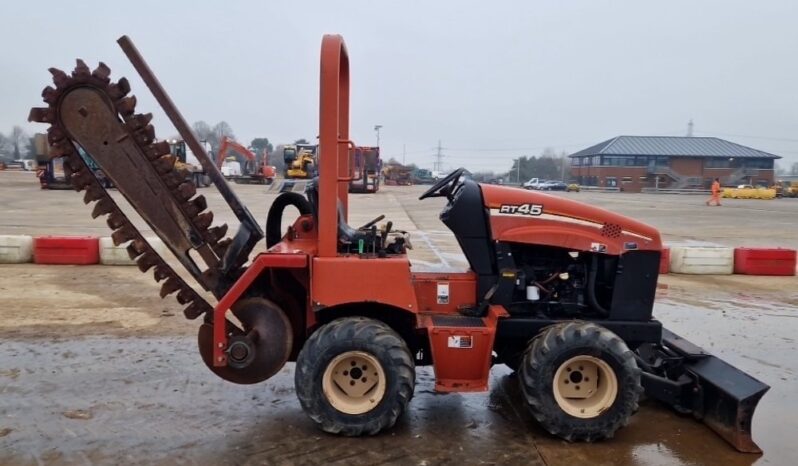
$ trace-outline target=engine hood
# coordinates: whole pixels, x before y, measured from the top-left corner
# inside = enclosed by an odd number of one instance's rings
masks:
[[[619,254],[629,250],[662,250],[660,233],[656,228],[625,216],[597,207],[558,196],[511,187],[480,184],[484,205],[490,216],[491,232],[494,240],[535,244],[544,244],[577,250]]]

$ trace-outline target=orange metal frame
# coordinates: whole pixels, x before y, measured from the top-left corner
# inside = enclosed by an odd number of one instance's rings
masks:
[[[225,351],[227,347],[225,314],[261,275],[275,269],[308,270],[305,276],[308,298],[305,304],[306,328],[312,328],[316,322],[316,311],[354,303],[369,303],[390,307],[393,312],[406,312],[415,316],[416,330],[429,335],[437,375],[436,388],[441,391],[473,391],[486,389],[497,319],[506,314],[502,308],[491,308],[488,316],[482,319],[484,326],[473,328],[434,326],[433,315],[458,315],[458,306],[476,304],[476,277],[472,272],[458,273],[411,273],[409,260],[406,254],[381,258],[338,253],[338,210],[340,204],[346,220],[348,212],[348,194],[354,143],[349,140],[349,60],[343,39],[335,34],[323,37],[321,52],[320,125],[318,154],[319,168],[317,219],[307,214],[296,220],[280,243],[256,257],[243,275],[219,302],[213,312],[214,366],[223,366],[227,363]],[[466,338],[474,342],[473,346],[462,348],[451,346],[449,337]],[[445,283],[450,297],[445,303],[437,299],[438,287]]]

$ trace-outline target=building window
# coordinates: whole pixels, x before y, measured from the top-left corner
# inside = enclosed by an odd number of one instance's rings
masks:
[[[743,159],[741,162],[741,166],[746,168],[761,169],[773,169],[773,159]]]
[[[705,160],[705,168],[729,168],[731,163],[730,159],[726,158],[709,158]]]
[[[580,166],[581,164],[581,158],[577,157],[573,157],[570,162],[572,166]]]
[[[616,177],[605,177],[605,186],[608,187],[617,187],[617,181]]]
[[[602,159],[602,166],[636,166],[637,162],[635,156],[604,156]],[[645,164],[645,162],[641,160],[641,163]]]
[[[655,159],[655,165],[658,166],[668,166],[669,160],[669,158],[664,156],[657,156]]]
[[[645,183],[648,179],[648,177],[646,176],[641,176],[640,175],[639,180],[641,183]]]
[[[624,178],[623,176],[621,180],[622,184],[628,184],[632,183],[632,177],[626,176]]]

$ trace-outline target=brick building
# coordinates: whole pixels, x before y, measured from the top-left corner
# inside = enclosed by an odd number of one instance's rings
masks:
[[[774,180],[774,162],[779,156],[713,137],[618,136],[570,155],[571,165],[571,180],[584,186],[617,187],[624,191],[639,192],[644,188],[678,189],[683,188],[708,188],[715,177],[720,178],[721,184],[727,186],[740,184],[771,185]]]

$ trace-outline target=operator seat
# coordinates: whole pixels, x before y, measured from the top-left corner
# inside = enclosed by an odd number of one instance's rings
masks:
[[[346,223],[342,203],[337,199],[337,213],[338,219],[337,223],[338,233],[338,244],[356,244],[361,240],[366,241],[370,240],[368,232],[353,228]],[[318,223],[318,200],[319,196],[318,189],[318,176],[313,178],[306,188],[306,195],[311,206],[314,222]]]
[[[471,268],[478,275],[477,286],[477,297],[484,297],[497,281],[496,253],[490,232],[489,213],[484,205],[481,187],[474,181],[466,178],[451,200],[440,214],[440,219],[454,234]]]

